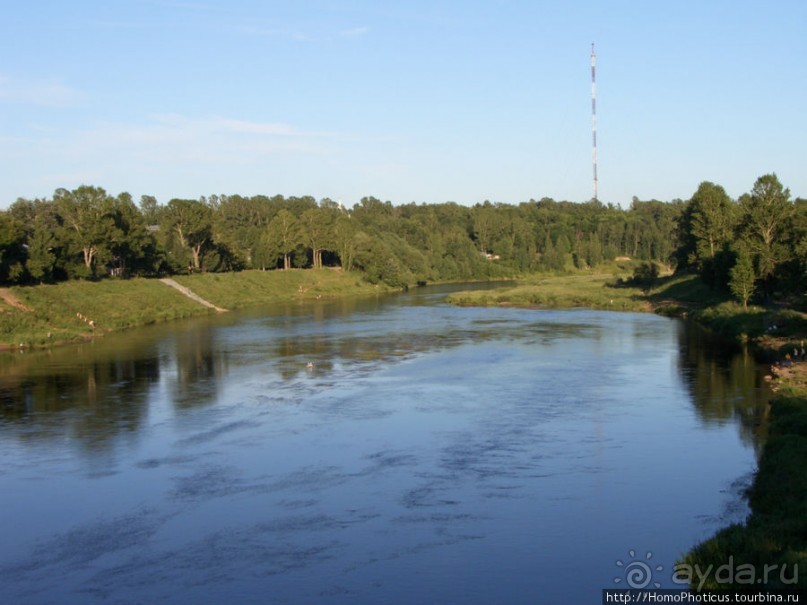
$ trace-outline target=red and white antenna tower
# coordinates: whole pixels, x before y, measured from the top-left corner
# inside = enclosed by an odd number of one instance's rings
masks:
[[[595,68],[595,62],[596,58],[594,50],[594,43],[592,43],[591,54],[591,68],[592,90],[592,119],[593,165],[593,200],[598,202],[598,187],[597,164],[597,148],[596,115],[596,91]]]

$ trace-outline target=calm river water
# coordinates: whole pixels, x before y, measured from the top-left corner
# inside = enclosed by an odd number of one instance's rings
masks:
[[[766,393],[750,355],[713,342],[691,325],[648,314],[450,307],[441,302],[449,288],[428,288],[373,300],[321,302],[230,314],[110,336],[91,344],[45,352],[8,354],[0,360],[0,587],[6,602],[23,604],[284,603],[600,603],[600,589],[625,586],[625,567],[636,559],[652,563],[653,582],[670,588],[674,560],[697,542],[746,513],[740,493],[752,474]]]

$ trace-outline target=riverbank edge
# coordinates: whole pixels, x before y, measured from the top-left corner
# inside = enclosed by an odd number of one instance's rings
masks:
[[[731,524],[695,546],[682,556],[677,565],[693,580],[692,588],[698,590],[757,593],[761,583],[766,590],[807,595],[807,469],[807,362],[799,360],[790,367],[772,366],[771,379],[772,396],[767,412],[768,432],[751,485],[746,492],[750,513],[744,522]],[[771,360],[783,360],[793,347],[786,339],[766,337],[749,341],[757,353]],[[793,338],[802,336],[794,333]]]
[[[790,368],[771,373],[773,393],[767,414],[769,430],[751,486],[746,492],[750,513],[745,522],[732,524],[685,552],[675,567],[682,577],[690,577],[692,589],[750,593],[765,590],[807,594],[807,429],[807,362],[799,361]],[[670,276],[647,288],[626,288],[606,275],[600,277],[600,293],[589,288],[575,289],[572,279],[557,284],[557,278],[549,278],[505,292],[487,293],[455,293],[450,301],[459,306],[517,306],[533,308],[565,308],[580,306],[613,311],[652,312],[666,316],[686,318],[726,339],[748,344],[759,359],[784,360],[798,342],[807,338],[807,316],[791,310],[756,307],[745,308],[709,288],[694,276]]]
[[[380,284],[370,284],[357,272],[343,272],[338,269],[263,271],[215,274],[197,274],[172,277],[181,288],[173,287],[156,278],[65,282],[53,285],[22,286],[3,289],[0,299],[0,350],[39,349],[86,341],[127,330],[170,321],[265,305],[376,296],[398,291]]]
[[[743,593],[759,593],[761,587],[766,591],[807,595],[807,453],[807,363],[800,356],[807,334],[807,316],[794,310],[779,308],[745,307],[728,300],[716,304],[668,303],[659,305],[657,292],[652,311],[666,315],[686,317],[724,338],[748,345],[756,358],[771,364],[770,380],[772,395],[767,412],[768,432],[751,485],[745,492],[750,512],[744,522],[732,524],[696,545],[682,556],[676,567],[692,580],[690,586],[695,590]]]

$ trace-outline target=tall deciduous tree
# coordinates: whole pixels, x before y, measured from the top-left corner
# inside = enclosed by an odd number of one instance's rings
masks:
[[[156,197],[149,195],[142,195],[139,204],[141,214],[146,225],[158,225],[160,221],[160,214],[162,209],[157,201]]]
[[[758,275],[767,286],[777,266],[788,258],[789,254],[783,235],[783,231],[793,211],[789,190],[784,188],[775,174],[767,174],[758,178],[750,194],[745,195],[740,199],[741,217],[739,232],[743,245],[752,256]]]
[[[144,218],[133,201],[130,194],[123,192],[112,200],[111,216],[117,229],[115,238],[110,247],[110,254],[111,273],[116,276],[127,276],[134,272],[141,273],[151,273],[155,270],[157,262],[156,244],[153,235],[147,230]]]
[[[19,221],[25,229],[27,248],[26,268],[29,275],[33,280],[42,283],[64,278],[63,267],[65,263],[64,250],[67,244],[64,237],[65,233],[55,205],[51,200],[40,199],[32,200],[18,199],[9,209],[9,214]]]
[[[492,244],[494,240],[503,229],[504,213],[502,209],[492,205],[489,201],[485,201],[482,205],[478,204],[473,208],[473,235],[479,250],[481,254],[486,254],[493,251]]]
[[[164,215],[165,227],[175,235],[180,246],[190,253],[191,268],[199,271],[202,267],[202,257],[206,249],[212,245],[212,231],[213,213],[211,208],[206,204],[200,201],[184,199],[171,199],[168,204]]]
[[[28,258],[26,264],[27,270],[32,278],[40,283],[49,282],[54,279],[58,260],[58,255],[60,244],[53,228],[48,224],[45,216],[39,215],[35,217],[31,232],[28,238]]]
[[[276,212],[273,208],[269,199],[261,196],[251,197],[244,197],[239,195],[219,196],[218,205],[215,210],[214,233],[214,239],[220,243],[224,243],[250,266],[260,266],[265,262],[264,256],[259,250],[262,246],[262,238],[269,222]]]
[[[119,235],[112,216],[112,199],[102,187],[82,186],[72,191],[58,189],[53,197],[68,240],[81,254],[84,268],[83,276],[94,276],[99,255],[106,261],[112,244]]]
[[[267,258],[275,258],[282,255],[284,271],[291,268],[291,261],[290,256],[299,244],[301,239],[299,223],[295,216],[288,210],[282,208],[269,223],[264,233],[263,238],[264,247],[268,251]]]
[[[340,213],[336,218],[333,224],[333,240],[341,265],[343,271],[351,271],[357,250],[355,239],[356,230],[352,218],[347,213]]]
[[[312,255],[312,265],[314,269],[322,268],[322,251],[330,244],[331,236],[331,231],[330,216],[323,208],[312,208],[304,212],[299,218],[301,234],[306,245],[311,249]]]
[[[731,240],[735,223],[734,212],[731,202],[723,187],[704,180],[700,185],[691,199],[689,209],[691,216],[691,232],[695,242],[695,251],[698,261],[708,258],[712,260],[722,247],[724,243]]]

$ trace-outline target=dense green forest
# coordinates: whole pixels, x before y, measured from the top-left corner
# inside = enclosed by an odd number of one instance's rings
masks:
[[[742,302],[772,296],[802,297],[807,257],[807,200],[793,200],[774,174],[759,177],[750,192],[733,201],[718,184],[703,182],[688,201],[634,200],[628,209],[596,202],[574,203],[543,198],[514,205],[487,202],[470,207],[455,203],[395,205],[367,196],[349,210],[327,198],[319,201],[311,197],[216,195],[196,200],[175,198],[162,205],[153,196],[143,196],[137,205],[127,192],[113,197],[100,187],[82,186],[74,190],[57,189],[51,199],[18,200],[0,214],[0,284],[43,284],[72,279],[96,279],[261,269],[317,268],[329,266],[360,272],[367,281],[401,287],[429,281],[496,278],[538,271],[585,270],[619,257],[669,264],[680,271],[695,271],[716,288],[729,288]]]
[[[803,305],[807,272],[807,199],[790,200],[790,191],[782,185],[774,173],[758,177],[749,193],[745,193],[736,201],[732,200],[721,186],[708,182],[701,183],[689,202],[679,220],[679,244],[675,257],[679,270],[685,269],[694,271],[715,288],[728,288],[736,298],[745,304],[755,299],[765,303],[774,299]]]

